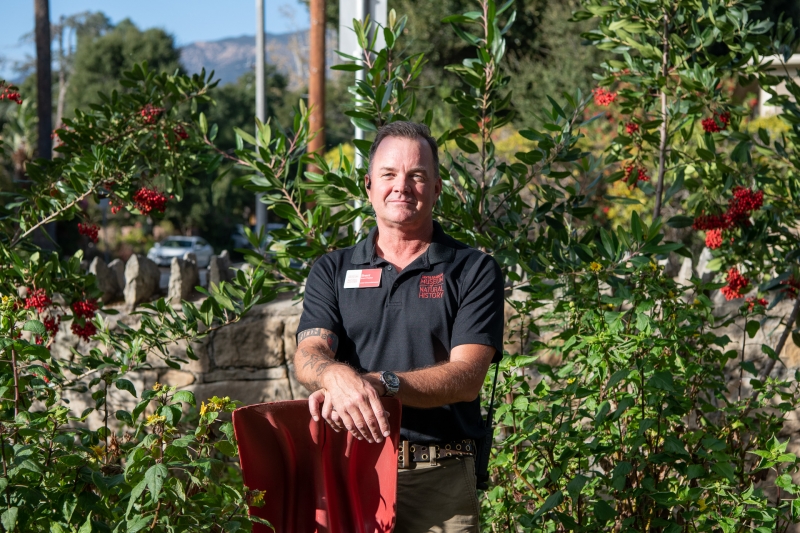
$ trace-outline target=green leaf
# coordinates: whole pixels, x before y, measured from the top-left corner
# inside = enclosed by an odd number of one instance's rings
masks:
[[[199,120],[198,121],[200,130],[203,135],[206,135],[208,130],[208,124],[207,119],[204,113],[201,112],[199,116]]]
[[[693,226],[694,219],[691,217],[683,215],[677,215],[672,217],[667,221],[667,225],[673,228],[684,228]]]
[[[604,523],[617,517],[617,513],[615,510],[606,500],[600,500],[595,503],[594,507],[593,512],[599,522]]]
[[[15,530],[17,522],[18,516],[18,507],[11,507],[6,510],[0,516],[0,522],[5,530],[10,532]]]
[[[225,455],[229,457],[235,457],[238,452],[236,446],[231,442],[226,440],[222,440],[215,443],[214,447],[219,451]]]
[[[562,503],[564,498],[562,491],[558,491],[555,493],[550,495],[545,501],[541,508],[536,512],[534,516],[534,520],[538,518],[543,514],[551,510],[556,507]]]
[[[731,463],[727,462],[720,462],[712,465],[711,469],[718,474],[726,478],[732,482],[734,481],[735,473],[734,469]]]
[[[23,326],[23,331],[28,331],[40,336],[44,335],[47,332],[42,322],[38,320],[28,320]]]
[[[91,533],[92,529],[91,512],[89,512],[85,521],[78,531],[78,533]]]
[[[258,144],[254,136],[235,126],[234,130],[239,137],[244,141],[254,146]]]
[[[154,464],[146,471],[144,477],[147,487],[151,494],[151,500],[154,504],[158,500],[164,481],[168,474],[166,466],[162,464]]]
[[[196,406],[196,400],[194,394],[190,391],[181,390],[176,392],[173,396],[172,399],[173,402],[182,402],[187,403],[193,406]]]
[[[746,331],[750,339],[752,339],[760,329],[760,322],[753,320],[749,320],[746,325]]]
[[[800,347],[800,333],[796,332],[798,331],[793,331],[792,334],[792,339],[794,343],[797,347]]]
[[[126,379],[120,378],[115,381],[115,385],[117,389],[121,390],[125,390],[132,394],[136,398],[137,396],[134,384],[130,381]]]
[[[458,146],[465,152],[469,154],[476,154],[479,150],[478,146],[471,140],[464,137],[456,137],[455,141]]]
[[[669,372],[663,371],[661,372],[655,372],[653,376],[648,380],[647,385],[650,387],[660,390],[675,392],[673,378],[672,374]]]
[[[133,419],[131,415],[128,411],[122,410],[117,410],[115,414],[116,419],[120,421],[124,422],[130,425],[134,425]]]

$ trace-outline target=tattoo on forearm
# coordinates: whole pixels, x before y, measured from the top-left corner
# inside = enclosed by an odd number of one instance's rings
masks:
[[[303,331],[298,334],[297,337],[298,344],[307,338],[317,336],[321,337],[321,339],[325,341],[329,349],[335,354],[337,350],[339,341],[338,336],[332,332],[329,331],[322,328],[312,328]]]
[[[300,352],[305,360],[302,365],[303,370],[308,369],[315,373],[315,378],[307,385],[312,385],[314,389],[318,389],[322,387],[321,380],[322,375],[328,367],[340,364],[327,355],[311,352],[301,347]]]

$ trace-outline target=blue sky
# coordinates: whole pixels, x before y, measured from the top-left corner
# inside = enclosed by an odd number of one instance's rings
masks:
[[[114,24],[128,17],[140,28],[160,27],[173,35],[178,46],[201,40],[209,41],[255,33],[255,0],[50,0],[50,15],[52,21],[57,21],[61,15],[65,16],[86,11],[103,11]],[[0,68],[0,77],[11,77],[13,73],[10,67],[12,62],[34,54],[33,43],[21,43],[22,36],[34,30],[33,0],[21,0],[4,7],[0,21],[0,56],[7,60]],[[309,16],[306,7],[297,0],[265,0],[267,31],[271,33],[284,33],[309,28]]]

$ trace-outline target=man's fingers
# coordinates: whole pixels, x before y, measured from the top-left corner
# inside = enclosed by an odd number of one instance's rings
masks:
[[[319,405],[328,398],[325,397],[327,396],[323,390],[317,390],[309,396],[308,400],[309,410],[312,417],[314,421],[318,421],[320,417],[320,410]]]
[[[329,394],[326,394],[324,403],[323,403],[321,415],[324,420],[336,431],[338,430],[332,419],[332,413],[334,413],[333,409],[333,405]]]
[[[375,438],[376,442],[381,442],[384,437],[388,437],[390,434],[390,428],[387,415],[388,413],[385,411],[381,401],[377,396],[371,396],[370,401],[372,410],[372,414],[374,423],[370,427]]]

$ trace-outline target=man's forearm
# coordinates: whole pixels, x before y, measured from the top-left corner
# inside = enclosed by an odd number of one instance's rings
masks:
[[[294,358],[295,373],[298,381],[312,392],[323,388],[322,378],[325,372],[332,366],[348,366],[334,360],[338,345],[338,336],[332,332],[321,328],[312,328],[298,333],[298,348]]]
[[[401,383],[400,388],[396,397],[402,401],[403,405],[421,408],[431,408],[475,399],[480,391],[480,387],[474,387],[477,381],[482,382],[485,371],[481,368],[475,368],[468,363],[461,361],[452,361],[432,367],[413,371],[396,373],[400,379]],[[368,374],[368,379],[382,395],[386,390],[380,382],[380,375],[376,373]]]

